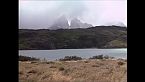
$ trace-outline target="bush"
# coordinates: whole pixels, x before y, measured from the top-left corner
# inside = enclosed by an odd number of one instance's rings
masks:
[[[27,73],[37,73],[37,71],[35,70],[31,70]]]
[[[19,59],[19,61],[39,61],[40,59],[32,57],[22,56],[20,54]]]
[[[104,56],[104,59],[109,59],[111,57],[107,56]]]
[[[34,63],[39,63],[35,61],[30,62],[33,64]]]
[[[114,57],[107,56],[106,54],[106,56],[100,55],[96,55],[98,56],[94,56],[88,59],[113,59]]]
[[[61,67],[60,66],[59,71],[63,71],[64,69],[65,68]]]
[[[120,61],[116,63],[118,63],[118,65],[124,65],[125,63],[121,61]]]
[[[51,61],[48,61],[44,62],[40,62],[43,64],[55,64],[55,62]]]
[[[88,58],[91,59],[103,59],[103,55],[98,55],[96,56],[91,57],[93,58]]]
[[[51,66],[48,68],[58,68],[55,66]]]
[[[73,56],[66,56],[62,59],[58,59],[61,61],[65,61],[78,60],[82,60],[82,58],[81,57]]]
[[[19,74],[23,74],[23,72],[21,71],[19,71]]]
[[[56,63],[52,61],[48,61],[48,62],[45,63],[47,64],[52,64]]]
[[[89,63],[89,61],[84,61],[85,63]]]
[[[92,65],[92,67],[99,67],[99,65]]]

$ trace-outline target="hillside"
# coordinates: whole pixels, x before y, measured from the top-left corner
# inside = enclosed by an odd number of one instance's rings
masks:
[[[40,50],[53,49],[66,49],[89,48],[123,48],[127,47],[127,29],[126,27],[112,26],[95,26],[97,27],[86,28],[68,29],[60,29],[56,30],[40,29],[36,30],[28,29],[19,29],[19,49],[21,50],[36,49]]]

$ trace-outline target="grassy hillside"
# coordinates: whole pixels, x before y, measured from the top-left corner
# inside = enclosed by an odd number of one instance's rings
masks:
[[[19,29],[19,49],[38,49],[67,49],[76,48],[74,49],[81,48],[118,48],[127,47],[127,28],[123,27],[115,26],[95,26],[97,27],[93,27],[85,29],[79,29],[81,28],[75,29],[61,29],[55,30],[41,29],[37,30],[27,29]]]

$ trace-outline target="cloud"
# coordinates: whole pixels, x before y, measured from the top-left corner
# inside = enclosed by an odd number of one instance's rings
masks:
[[[28,1],[20,0],[19,3],[19,28],[48,28],[58,17],[62,15],[66,15],[69,20],[75,17],[78,17],[81,21],[89,23],[95,25],[101,25],[105,24],[109,22],[121,22],[127,25],[127,1],[125,0],[120,0],[116,1],[112,0],[77,0],[66,0],[45,0],[41,1],[31,0],[32,1],[26,0]]]

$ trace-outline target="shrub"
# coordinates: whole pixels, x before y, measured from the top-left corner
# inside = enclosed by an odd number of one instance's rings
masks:
[[[92,67],[99,67],[99,65],[92,65]]]
[[[35,70],[31,70],[27,73],[37,73],[37,71]]]
[[[25,56],[21,56],[20,54],[19,59],[19,61],[39,61],[40,59],[32,57]]]
[[[88,59],[113,59],[114,57],[109,56],[105,55],[107,56],[100,55],[96,55],[98,56],[94,56]]]
[[[85,63],[89,63],[89,61],[84,61]]]
[[[48,61],[48,62],[45,63],[47,64],[52,64],[56,63],[52,61]]]
[[[23,72],[21,71],[19,71],[19,74],[23,74]]]
[[[91,59],[103,59],[103,55],[98,55],[96,56],[91,57],[93,58],[88,58]]]
[[[109,59],[110,57],[106,55],[105,57],[104,55],[104,59]]]
[[[69,72],[73,72],[69,69],[65,69],[63,72],[63,75],[69,75],[71,73]]]
[[[65,61],[78,60],[82,60],[82,58],[81,57],[73,56],[66,56],[62,59],[58,59],[61,61]]]
[[[110,59],[114,59],[116,57],[110,57]]]
[[[116,63],[118,63],[118,65],[124,65],[125,63],[121,61],[120,61]]]
[[[45,62],[40,62],[43,64],[52,64],[56,63],[52,61],[49,61]]]
[[[51,66],[48,68],[56,68],[56,66]]]
[[[59,71],[61,71],[65,70],[62,66],[61,68],[60,66]]]
[[[35,61],[30,62],[33,64],[34,63],[39,63]]]

